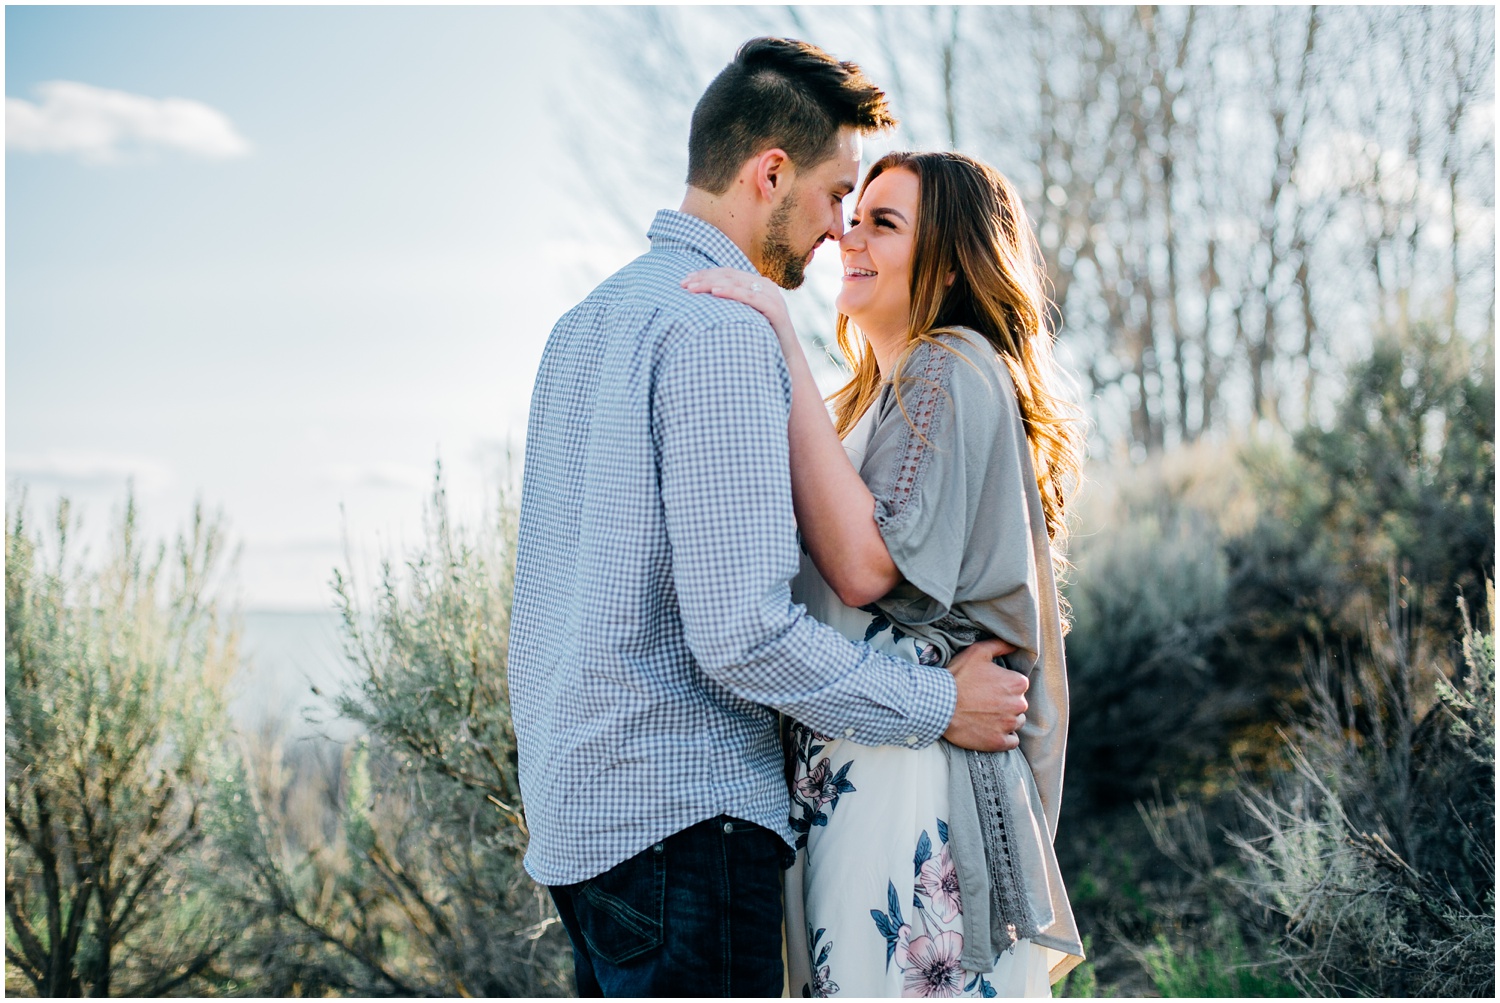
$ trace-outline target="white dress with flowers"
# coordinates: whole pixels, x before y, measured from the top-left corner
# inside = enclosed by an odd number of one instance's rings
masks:
[[[959,962],[963,946],[963,902],[948,845],[948,758],[940,742],[920,749],[862,746],[842,736],[821,736],[793,722],[788,740],[793,772],[791,824],[798,837],[796,861],[786,874],[788,988],[792,996],[919,997],[1050,997],[1048,950],[1022,939],[988,973],[967,972]],[[915,662],[929,661],[936,652],[877,612],[843,606],[807,557],[793,586],[794,598],[823,622],[886,653]],[[845,447],[858,469],[873,426],[873,407],[845,439]]]

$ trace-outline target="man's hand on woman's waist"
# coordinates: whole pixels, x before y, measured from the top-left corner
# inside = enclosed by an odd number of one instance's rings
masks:
[[[1018,733],[1024,723],[1028,705],[1024,695],[1029,685],[1029,677],[994,663],[994,659],[1018,650],[1012,644],[996,639],[977,642],[960,652],[948,665],[957,686],[957,700],[954,714],[943,737],[954,745],[985,752],[1006,751],[1019,747]]]

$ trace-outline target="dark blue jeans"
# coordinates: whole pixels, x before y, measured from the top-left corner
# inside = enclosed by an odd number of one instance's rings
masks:
[[[782,871],[790,850],[779,836],[753,823],[722,815],[684,829],[586,882],[549,888],[573,945],[579,996],[780,996],[784,970],[781,957]]]

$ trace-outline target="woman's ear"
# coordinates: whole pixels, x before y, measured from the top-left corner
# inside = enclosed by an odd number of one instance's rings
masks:
[[[950,271],[947,275],[945,281],[945,287],[951,288],[956,280],[956,271]]]

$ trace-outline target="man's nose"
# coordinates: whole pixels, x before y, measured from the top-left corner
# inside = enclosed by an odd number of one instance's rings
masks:
[[[840,241],[844,233],[844,223],[842,213],[836,211],[832,219],[831,226],[827,229],[826,234],[828,238],[836,242]]]

